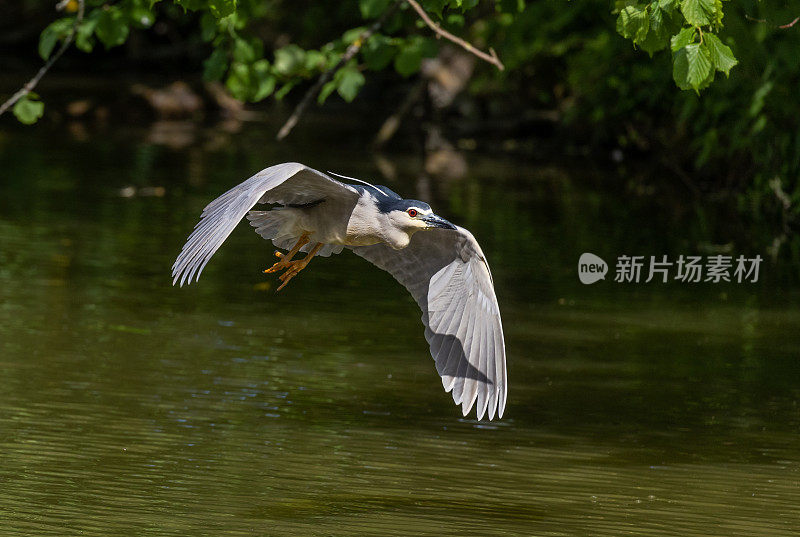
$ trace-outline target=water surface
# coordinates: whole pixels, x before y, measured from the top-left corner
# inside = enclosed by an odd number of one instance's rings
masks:
[[[756,285],[579,284],[575,268],[580,254],[589,250],[610,260],[620,254],[692,254],[711,244],[749,244],[736,230],[718,235],[725,215],[698,212],[687,202],[607,186],[614,174],[587,163],[534,163],[478,154],[468,155],[469,175],[457,181],[418,180],[420,166],[414,154],[390,154],[398,179],[382,179],[378,164],[357,141],[315,144],[311,128],[288,144],[278,145],[256,127],[229,135],[219,128],[189,131],[189,139],[170,148],[138,128],[41,128],[0,131],[0,514],[1,535],[628,535],[793,535],[800,526],[800,366],[800,325],[793,265],[766,263]],[[510,389],[505,418],[491,423],[462,418],[441,385],[426,347],[415,303],[393,279],[350,253],[316,261],[277,295],[274,278],[259,272],[271,263],[272,248],[243,223],[214,257],[196,286],[172,288],[169,268],[206,202],[264,166],[288,160],[375,180],[406,195],[430,200],[437,212],[475,232],[492,266],[506,331]]]

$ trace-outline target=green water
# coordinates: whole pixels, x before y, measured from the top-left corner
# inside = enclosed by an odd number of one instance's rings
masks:
[[[537,163],[469,154],[469,175],[462,180],[417,182],[419,166],[415,153],[388,155],[399,175],[395,181],[381,179],[376,161],[347,135],[314,144],[313,127],[281,146],[255,126],[232,135],[217,127],[192,131],[183,147],[168,148],[140,128],[39,128],[0,132],[0,535],[681,535],[796,535],[800,524],[800,320],[795,265],[765,262],[759,284],[579,284],[576,271],[578,255],[589,250],[611,261],[620,254],[693,254],[710,244],[734,244],[735,254],[756,254],[751,236],[724,225],[726,215],[689,207],[671,195],[634,195],[635,188],[615,190],[607,185],[613,174],[587,162]],[[491,423],[465,419],[442,388],[427,350],[415,303],[393,279],[350,253],[316,261],[277,295],[273,278],[259,272],[271,263],[272,248],[244,224],[235,231],[194,286],[172,288],[169,268],[206,202],[260,168],[289,159],[378,181],[406,195],[430,200],[438,213],[474,231],[492,265],[506,331],[510,388],[505,418]],[[163,187],[163,196],[120,196],[129,187]]]

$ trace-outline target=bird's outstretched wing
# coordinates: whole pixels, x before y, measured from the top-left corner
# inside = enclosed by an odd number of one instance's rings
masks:
[[[462,405],[462,413],[466,416],[477,400],[477,418],[482,419],[487,410],[490,421],[495,415],[502,417],[505,407],[507,390],[505,348],[501,320],[490,271],[483,252],[471,232],[458,226],[456,230],[438,229],[415,232],[408,247],[397,251],[385,244],[350,248],[357,254],[390,273],[407,288],[422,309],[422,320],[426,327],[425,335],[445,390],[452,393],[455,403]]]
[[[172,268],[173,284],[180,282],[181,286],[195,278],[195,282],[208,261],[250,209],[257,203],[301,204],[314,202],[322,198],[340,197],[355,201],[358,196],[357,190],[322,173],[298,163],[283,163],[262,170],[244,182],[231,189],[207,205],[203,211],[201,219],[188,239]]]

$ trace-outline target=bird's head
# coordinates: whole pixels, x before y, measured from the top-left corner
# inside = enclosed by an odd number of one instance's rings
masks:
[[[390,218],[393,224],[410,235],[417,231],[437,228],[452,229],[456,229],[454,225],[445,219],[435,214],[427,203],[416,200],[405,199],[403,200],[397,200],[389,213]]]

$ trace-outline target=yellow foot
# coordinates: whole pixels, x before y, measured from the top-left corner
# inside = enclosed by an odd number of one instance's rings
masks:
[[[317,243],[308,253],[303,259],[288,262],[288,267],[283,274],[278,277],[283,283],[277,288],[276,292],[280,290],[287,285],[289,281],[308,265],[311,260],[317,253],[323,245],[322,243]]]
[[[279,278],[283,283],[275,291],[280,291],[286,284],[304,268],[308,263],[304,260],[300,260],[292,261],[289,266],[284,273],[279,276]]]
[[[271,267],[262,271],[265,273],[273,273],[288,267],[291,265],[291,260],[299,251],[302,247],[309,242],[309,233],[303,233],[297,242],[286,255],[279,251],[275,251],[275,256],[281,259]]]
[[[270,267],[270,268],[263,270],[263,273],[272,273],[277,272],[285,268],[289,267],[292,263],[290,259],[286,259],[285,254],[279,251],[275,251],[274,255],[280,259],[280,260]]]

